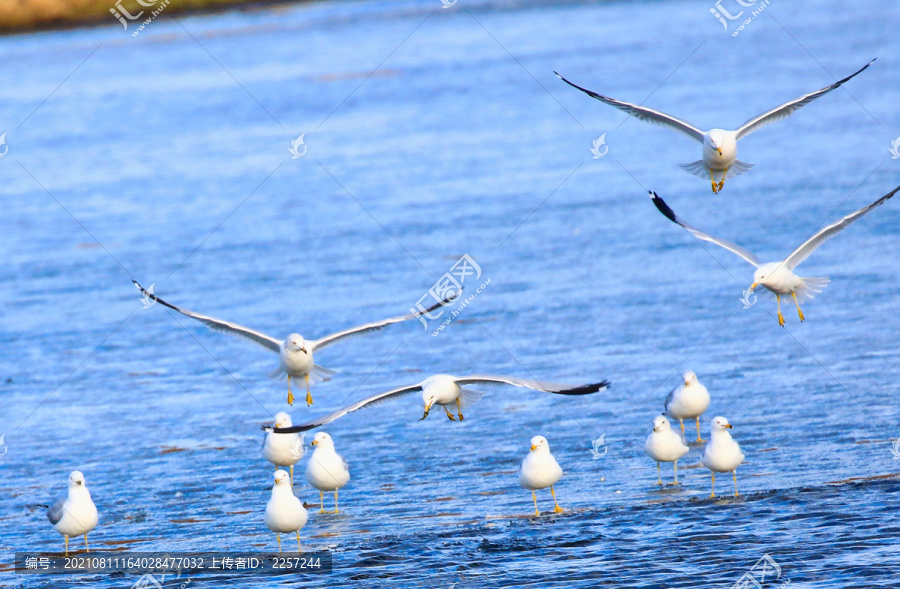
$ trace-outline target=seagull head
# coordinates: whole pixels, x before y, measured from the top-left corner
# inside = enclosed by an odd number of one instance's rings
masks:
[[[275,428],[286,428],[292,426],[292,421],[289,415],[285,412],[278,412],[275,416]]]
[[[698,382],[697,375],[692,371],[686,371],[683,375],[683,381],[686,386],[693,384]]]
[[[750,288],[751,291],[760,285],[768,287],[773,284],[772,279],[776,278],[776,274],[784,274],[778,271],[784,267],[782,262],[775,262],[761,265],[754,271],[753,282]]]
[[[286,341],[286,346],[289,351],[296,352],[301,351],[299,352],[307,353],[307,349],[306,342],[302,336],[298,334],[294,333],[289,336]]]
[[[732,429],[733,427],[726,418],[721,416],[716,416],[711,422],[711,431],[714,433],[724,432],[729,429]]]
[[[664,415],[660,415],[654,418],[654,423],[653,432],[663,432],[671,430],[670,423]]]
[[[709,147],[716,150],[721,157],[723,155],[722,148],[725,142],[725,131],[721,129],[712,129],[706,136],[705,140]]]
[[[311,443],[312,446],[318,446],[328,448],[334,448],[334,444],[332,439],[330,435],[324,432],[318,432]]]
[[[275,471],[275,484],[277,488],[277,486],[290,485],[289,473],[283,470],[279,469]]]
[[[424,413],[423,417],[419,421],[423,420],[428,417],[430,410],[433,405],[435,401],[435,396],[433,392],[429,391],[427,387],[423,391]]]
[[[68,478],[70,488],[71,487],[85,487],[85,480],[84,476],[82,472],[76,470],[71,473]]]
[[[531,446],[530,447],[531,451],[536,452],[549,452],[549,444],[546,438],[542,436],[534,436],[530,442]]]

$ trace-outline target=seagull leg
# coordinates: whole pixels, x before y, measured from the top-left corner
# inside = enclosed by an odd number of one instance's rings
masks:
[[[718,191],[722,190],[724,186],[724,182],[726,177],[729,170],[729,168],[726,168],[723,172],[721,181],[719,182],[718,187]]]
[[[87,538],[87,533],[84,534],[85,547],[85,551],[88,552],[89,552],[89,550]]]
[[[799,306],[798,299],[797,301],[796,293],[793,291],[791,292],[795,305],[797,309],[800,320],[802,323],[805,319],[804,315],[803,313]]]
[[[674,462],[674,480],[673,484],[676,485],[678,485],[677,473],[677,458]]]
[[[294,479],[294,465],[290,465],[290,475],[291,485],[293,485]]]
[[[324,507],[324,495],[323,491],[320,490],[320,508],[319,513],[324,513],[325,512]]]
[[[294,404],[293,403],[294,397],[291,391],[291,376],[289,373],[287,377],[288,383],[288,388],[287,403],[290,405]]]
[[[306,401],[308,406],[312,405],[313,401],[310,390],[309,377],[308,373],[305,378],[306,382],[307,390]]]
[[[714,498],[715,496],[714,490],[715,486],[715,472],[712,472],[711,475],[712,487],[712,491],[710,497],[710,498]]]
[[[300,542],[299,529],[296,533],[298,549],[298,553],[302,553],[302,550]]]
[[[777,314],[779,323],[779,325],[783,327],[785,322],[782,314],[780,308],[780,295],[776,293],[777,303],[777,308],[778,310]]]
[[[540,515],[537,505],[536,496],[534,489],[532,492],[533,496],[533,499],[535,507],[535,515],[538,516]]]
[[[660,463],[658,462],[657,461],[658,479],[658,485],[661,486],[662,486],[661,477],[660,467]]]
[[[683,439],[685,435],[685,430],[684,426],[683,419],[679,419],[681,427],[682,435]]]
[[[451,421],[456,421],[456,419],[446,406],[442,406],[444,405],[441,406],[445,409],[445,411],[448,417]]]
[[[739,496],[737,484],[736,475],[736,470],[733,471],[733,475],[735,488],[735,497],[737,497]]]
[[[67,535],[64,535],[65,547],[65,556],[68,556],[68,541],[69,539]]]
[[[278,552],[280,553],[282,552],[280,538],[280,534],[276,533],[276,536],[278,544]]]
[[[705,441],[701,438],[701,432],[700,427],[699,416],[698,416],[694,419],[696,419],[697,437],[697,442],[701,443]]]
[[[335,504],[335,508],[333,513],[339,513],[338,506],[338,490],[336,489],[334,493]]]
[[[460,422],[464,419],[463,415],[461,412],[461,406],[460,399],[461,398],[457,397],[456,401],[458,417]]]
[[[555,505],[554,512],[559,513],[563,512],[564,511],[558,504],[556,499],[555,492],[552,485],[551,484],[550,490],[551,488],[551,493],[553,497]]]
[[[710,168],[709,170],[711,183],[712,185],[712,191],[717,194],[718,190],[717,187],[717,183],[714,177],[714,173],[712,169]]]

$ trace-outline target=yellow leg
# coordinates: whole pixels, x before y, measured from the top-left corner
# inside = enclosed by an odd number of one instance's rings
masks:
[[[281,553],[282,551],[281,547],[280,534],[276,533],[276,535],[278,546],[278,552]]]
[[[460,399],[461,398],[457,397],[456,401],[458,417],[460,422],[464,419],[463,415],[461,412],[461,406]]]
[[[338,490],[335,490],[334,494],[335,504],[335,508],[333,513],[339,513],[338,504]]]
[[[777,302],[777,306],[778,310],[777,314],[779,323],[780,326],[784,326],[785,321],[784,320],[783,316],[780,309],[780,295],[776,293]]]
[[[302,550],[300,542],[299,529],[297,532],[296,530],[296,534],[298,549],[298,553],[302,553]]]
[[[559,513],[563,512],[564,511],[558,504],[556,498],[554,489],[552,485],[551,485],[550,489],[554,500],[555,505],[554,512]]]
[[[87,538],[87,533],[84,534],[85,547],[85,551],[88,552],[89,552],[89,550]]]
[[[724,182],[727,175],[727,173],[729,169],[727,167],[723,172],[721,181],[719,182],[718,187],[718,191],[722,190],[724,186]]]
[[[324,513],[325,512],[324,507],[324,495],[323,491],[320,490],[320,508],[319,513]]]
[[[711,475],[712,487],[712,491],[710,497],[713,498],[715,497],[714,488],[715,490],[715,474],[713,471]]]
[[[695,417],[696,421],[697,437],[697,442],[701,442],[701,444],[704,440],[701,437],[700,425],[699,416]]]
[[[534,489],[532,492],[535,509],[535,515],[538,516],[540,515],[537,505],[536,496]]]
[[[792,296],[797,309],[800,320],[802,323],[805,319],[804,315],[803,313],[799,306],[799,305],[795,292],[792,291]]]
[[[737,497],[739,496],[737,484],[736,475],[736,470],[733,471],[733,475],[735,488],[735,497]]]
[[[711,183],[713,193],[718,193],[717,184],[714,177],[714,173],[712,169],[709,170]]]
[[[682,437],[684,437],[685,433],[684,422],[683,424],[683,419],[679,419],[682,433]]]
[[[292,465],[290,465],[290,475],[291,485],[293,485],[294,479],[294,466]]]
[[[67,535],[64,535],[65,547],[65,556],[68,556],[68,541],[69,539]]]
[[[662,486],[661,477],[660,464],[661,463],[657,462],[658,476],[658,485],[661,486]]]
[[[287,377],[288,381],[288,388],[287,403],[292,406],[294,399],[294,397],[291,390],[291,376],[289,373]]]
[[[452,421],[456,421],[456,419],[446,406],[441,406],[444,408],[448,418]]]
[[[307,390],[306,401],[308,406],[312,405],[313,401],[310,390],[309,377],[307,374],[305,378],[306,382]]]

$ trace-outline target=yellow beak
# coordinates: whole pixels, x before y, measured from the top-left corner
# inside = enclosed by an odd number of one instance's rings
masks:
[[[530,447],[531,452],[532,451],[534,451],[537,447],[538,446],[532,445]]]
[[[433,404],[433,401],[427,403],[425,407],[423,417],[418,421],[424,420],[429,415],[430,409]]]
[[[723,427],[730,429],[733,429],[733,426],[731,424],[727,424]]]
[[[755,289],[759,284],[758,282],[754,282],[751,286],[750,289],[751,291]]]
[[[311,443],[311,446],[316,446],[318,445],[318,441],[317,440],[313,440]]]

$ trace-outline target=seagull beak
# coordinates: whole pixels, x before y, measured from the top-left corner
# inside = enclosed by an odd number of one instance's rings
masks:
[[[720,156],[722,156],[722,150],[721,148],[717,148],[717,150]]]
[[[419,421],[423,420],[428,417],[433,401],[431,401],[426,404],[423,417],[419,419]]]
[[[733,429],[733,426],[731,424],[727,424],[723,426],[728,429]]]
[[[308,353],[306,347],[301,347],[300,350],[304,353]]]
[[[755,282],[750,286],[750,290],[753,291],[759,284],[759,282]]]
[[[533,445],[531,445],[530,448],[531,452],[532,451],[536,450],[537,446]]]
[[[317,440],[313,440],[311,443],[311,446],[316,446],[318,445],[318,441]]]

